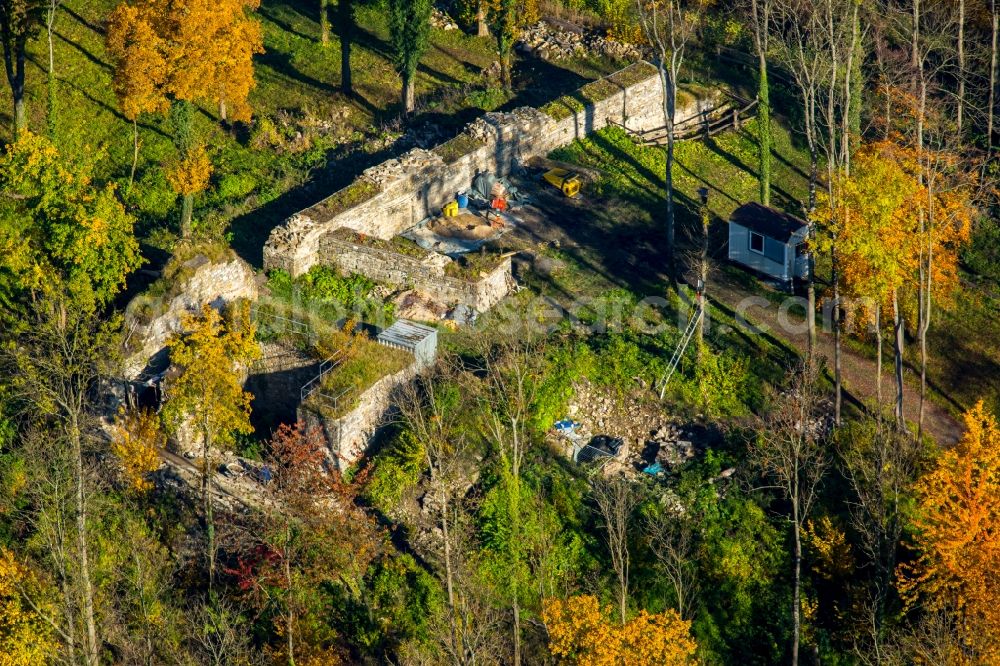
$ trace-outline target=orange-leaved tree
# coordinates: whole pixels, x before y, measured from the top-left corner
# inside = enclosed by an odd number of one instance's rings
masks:
[[[818,229],[816,246],[819,251],[830,251],[835,240],[841,287],[846,296],[857,298],[872,321],[877,341],[877,389],[881,400],[881,349],[882,311],[889,308],[893,316],[896,381],[896,414],[898,423],[902,423],[904,315],[901,292],[912,278],[919,254],[917,209],[924,193],[917,176],[917,160],[912,152],[887,140],[862,146],[853,159],[850,174],[843,170],[835,174],[832,185],[833,197],[827,192],[818,193],[818,206],[812,217]]]
[[[565,600],[554,598],[546,599],[543,603],[542,617],[549,635],[549,650],[558,663],[586,666],[682,666],[695,663],[694,658],[697,646],[690,634],[690,622],[683,620],[672,608],[659,614],[650,614],[644,610],[622,626],[612,619],[611,608],[601,608],[598,600],[590,595],[577,595]]]
[[[918,480],[915,487],[918,505],[913,522],[916,531],[914,544],[919,556],[915,563],[900,566],[898,581],[901,594],[911,606],[921,600],[926,609],[953,611],[960,639],[973,657],[969,663],[1000,663],[1000,514],[1000,427],[995,416],[987,411],[981,401],[964,415],[966,433],[958,445],[942,453],[935,466]]]
[[[138,0],[133,4],[120,4],[109,17],[106,45],[115,68],[114,89],[125,114],[134,123],[143,112],[163,113],[169,107],[208,103],[217,106],[221,120],[249,121],[251,114],[248,97],[255,84],[252,56],[264,52],[261,25],[250,13],[259,6],[259,0]],[[194,112],[188,108],[174,115],[176,139],[182,162],[188,162],[200,143],[194,139]],[[184,198],[182,232],[189,234],[192,192],[178,191]],[[136,134],[133,157],[137,159],[138,139]]]
[[[255,330],[244,307],[228,319],[206,304],[198,316],[188,315],[182,322],[183,332],[169,342],[170,361],[181,372],[166,385],[166,401],[162,413],[165,422],[176,437],[188,436],[201,443],[201,481],[202,519],[206,540],[206,558],[210,585],[215,581],[215,539],[212,501],[209,492],[211,460],[217,449],[233,445],[236,434],[251,434],[250,411],[251,395],[243,390],[239,368],[260,357],[260,350],[255,339]]]

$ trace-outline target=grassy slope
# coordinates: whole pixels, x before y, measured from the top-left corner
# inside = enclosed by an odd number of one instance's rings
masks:
[[[283,145],[252,148],[247,131],[226,132],[215,121],[216,109],[202,108],[198,128],[208,145],[216,168],[211,190],[196,199],[196,218],[210,221],[215,229],[233,220],[233,245],[245,258],[259,262],[259,250],[271,227],[285,217],[350,182],[361,169],[386,157],[399,130],[399,81],[389,58],[387,21],[377,5],[362,5],[358,11],[359,28],[352,59],[357,99],[348,99],[339,92],[340,70],[339,43],[335,33],[326,49],[319,42],[315,3],[304,0],[264,0],[260,12],[267,52],[256,60],[258,85],[251,98],[256,117],[271,117],[285,134]],[[95,177],[119,181],[124,191],[131,160],[131,127],[120,114],[111,86],[112,73],[104,50],[103,22],[118,0],[68,0],[57,18],[55,51],[58,86],[58,144],[68,157],[95,163]],[[540,63],[525,67],[514,98],[490,89],[481,72],[495,60],[493,41],[435,29],[419,72],[417,89],[422,108],[414,123],[433,122],[448,131],[474,117],[481,109],[548,99],[616,68],[614,62],[572,61],[555,66]],[[159,166],[173,155],[169,124],[159,117],[146,117],[140,123],[142,150],[137,184],[128,201],[140,218],[140,234],[150,244],[168,250],[179,211]],[[30,126],[37,131],[45,129],[47,48],[43,33],[30,44],[27,92]],[[11,105],[8,87],[0,85],[0,141],[9,140]]]
[[[995,334],[1000,300],[974,287],[957,295],[955,306],[946,311],[939,308],[929,335],[930,360],[928,372],[931,397],[954,413],[966,409],[982,397],[995,410],[1000,409],[1000,387],[995,380],[1000,367],[1000,346]],[[717,229],[713,246],[722,247],[725,229],[721,224],[738,205],[757,198],[755,128],[752,123],[741,131],[719,134],[709,146],[697,140],[677,146],[674,179],[681,208],[679,212],[680,238],[697,223],[695,216],[698,187],[707,186],[711,190],[710,207]],[[664,164],[662,150],[636,146],[618,129],[609,129],[559,151],[557,157],[604,170],[607,174],[599,187],[616,201],[607,214],[608,225],[631,224],[632,219],[642,220],[649,234],[656,228],[649,211],[661,210]],[[800,215],[807,196],[808,155],[784,126],[775,127],[772,204]],[[720,267],[728,276],[767,296],[781,296],[764,288],[753,276],[720,261]],[[912,368],[919,367],[919,350],[914,343],[907,348],[907,359]],[[853,340],[848,344],[874,359],[872,345]],[[583,287],[586,279],[573,280]]]

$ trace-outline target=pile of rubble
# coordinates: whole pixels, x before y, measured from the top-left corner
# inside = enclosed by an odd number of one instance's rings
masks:
[[[435,28],[445,30],[456,30],[460,28],[451,18],[448,14],[435,7],[432,11],[430,19],[430,25]]]
[[[609,38],[600,31],[576,30],[563,29],[544,20],[524,30],[516,48],[523,53],[533,55],[547,61],[553,61],[590,54],[594,54],[619,60],[636,61],[642,59],[642,50],[634,45],[618,42]]]
[[[637,476],[645,470],[652,475],[661,474],[694,458],[700,451],[692,432],[675,419],[665,415],[659,403],[638,397],[617,398],[586,380],[574,384],[574,394],[567,411],[568,419],[574,426],[570,435],[564,430],[552,434],[552,443],[569,457],[585,445],[591,446],[595,441],[597,449],[608,449],[607,442],[615,442],[610,448],[618,452],[606,466],[606,473],[622,472],[630,476]]]

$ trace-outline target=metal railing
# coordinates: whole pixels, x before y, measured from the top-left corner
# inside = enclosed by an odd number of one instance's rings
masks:
[[[318,374],[311,380],[301,387],[300,392],[300,402],[303,402],[312,395],[319,392],[326,377],[344,361],[345,354],[344,350],[338,350],[328,358],[320,363]],[[343,394],[334,398],[325,394],[319,393],[324,397],[329,399],[338,400]]]

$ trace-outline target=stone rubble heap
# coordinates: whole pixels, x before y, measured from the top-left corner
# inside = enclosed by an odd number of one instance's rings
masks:
[[[699,453],[699,449],[679,422],[666,415],[658,403],[630,397],[620,401],[606,391],[582,379],[574,385],[574,394],[567,411],[567,417],[581,424],[576,431],[582,444],[598,434],[620,439],[624,442],[622,459],[608,464],[607,473],[623,472],[630,476],[638,475],[641,469],[654,462],[659,462],[665,470],[689,461]],[[565,446],[565,437],[560,445],[570,454],[571,446]]]
[[[430,21],[430,25],[434,28],[445,30],[456,30],[460,27],[452,20],[450,16],[439,8],[435,7],[432,11]]]
[[[592,54],[608,57],[619,60],[636,61],[642,59],[642,50],[634,45],[622,43],[609,38],[600,31],[593,30],[576,32],[559,28],[543,20],[525,29],[517,46],[519,51],[533,55],[547,61],[556,61],[577,56]]]

